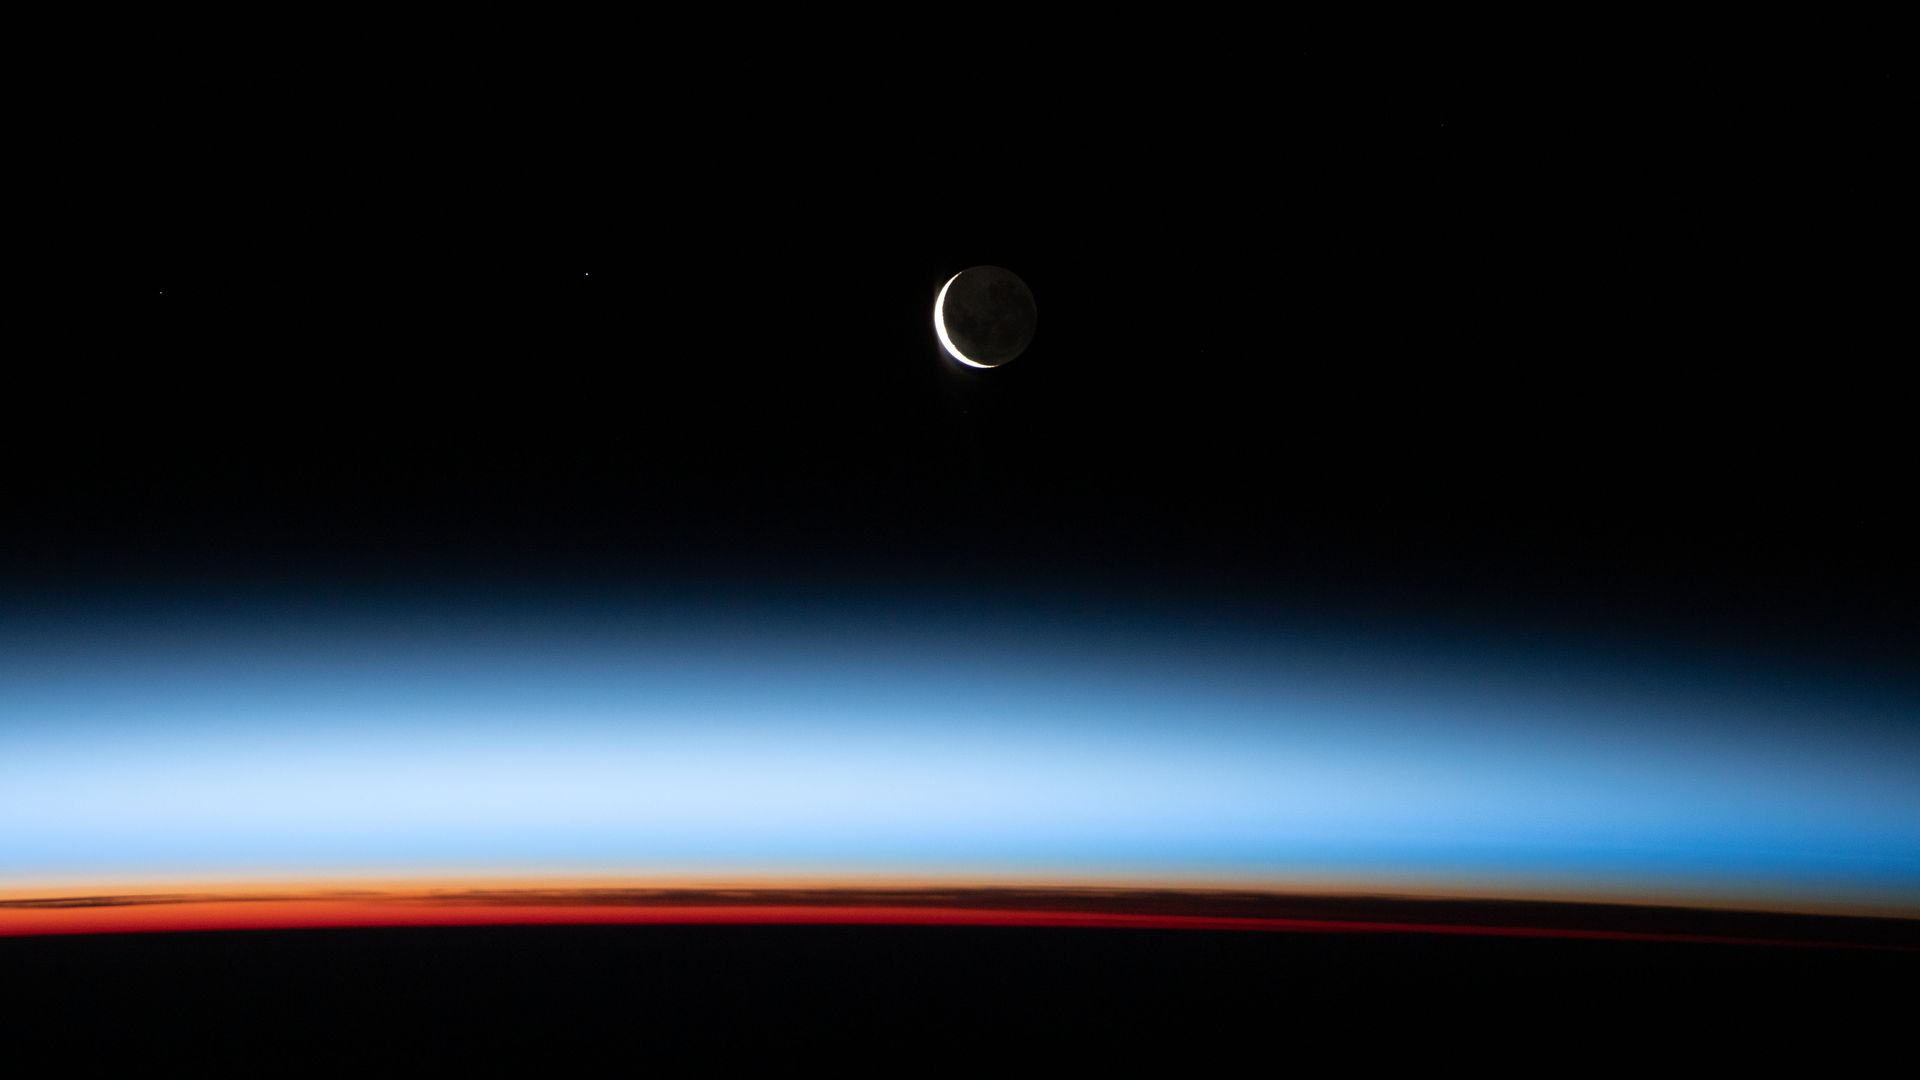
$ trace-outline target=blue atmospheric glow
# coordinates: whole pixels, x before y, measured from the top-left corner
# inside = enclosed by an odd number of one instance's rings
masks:
[[[1840,683],[1513,646],[1473,648],[1304,623],[1267,628],[1055,612],[996,618],[898,608],[794,605],[729,615],[643,607],[585,617],[502,612],[311,618],[226,612],[58,623],[20,620],[0,629],[0,882],[214,873],[581,870],[639,873],[707,867],[777,871],[1113,874],[1148,879],[1344,880],[1405,886],[1563,887],[1574,891],[1920,904],[1920,730],[1910,694]]]

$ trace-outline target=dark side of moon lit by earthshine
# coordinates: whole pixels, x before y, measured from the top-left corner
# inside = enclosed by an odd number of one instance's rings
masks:
[[[1031,291],[1017,275],[997,266],[979,266],[962,271],[946,282],[936,300],[934,314],[935,329],[945,350],[959,362],[977,368],[995,368],[1019,356],[1030,345],[1036,325],[1036,309]]]

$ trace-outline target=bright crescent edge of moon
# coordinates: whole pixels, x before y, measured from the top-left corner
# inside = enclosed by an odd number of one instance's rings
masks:
[[[953,358],[966,365],[981,369],[990,369],[990,365],[980,364],[964,356],[952,343],[945,325],[944,316],[944,303],[947,292],[953,282],[966,271],[956,274],[943,285],[936,300],[934,315],[934,323],[937,335],[943,347]]]

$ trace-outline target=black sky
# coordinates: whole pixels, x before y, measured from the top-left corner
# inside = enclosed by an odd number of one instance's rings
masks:
[[[1898,79],[1868,62],[1826,70],[1582,68],[1553,74],[1298,57],[1267,72],[1245,65],[962,98],[968,106],[921,111],[933,88],[639,96],[529,116],[479,92],[427,109],[294,93],[264,101],[172,87],[130,123],[120,248],[67,296],[69,338],[17,360],[0,440],[0,566],[31,588],[177,582],[654,577],[1051,581],[1493,613],[1761,635],[1908,664],[1915,653],[1911,421],[1895,247]],[[948,275],[987,262],[1021,273],[1040,307],[1035,345],[1004,370],[964,371],[939,355],[929,304]]]

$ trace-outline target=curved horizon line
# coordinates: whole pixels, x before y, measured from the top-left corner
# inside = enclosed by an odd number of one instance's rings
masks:
[[[0,899],[0,938],[196,931],[557,926],[809,926],[1000,927],[1470,936],[1920,951],[1920,919],[1728,910],[1585,902],[1321,895],[1222,890],[966,887],[938,889],[832,888],[806,889],[476,889],[314,890],[299,892],[102,894]]]

